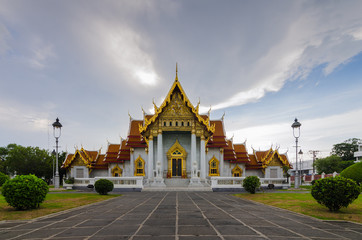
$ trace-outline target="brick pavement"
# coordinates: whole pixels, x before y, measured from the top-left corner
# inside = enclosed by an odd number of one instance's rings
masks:
[[[192,239],[208,240],[221,239],[319,239],[362,239],[362,225],[348,222],[323,221],[284,210],[252,202],[234,197],[227,193],[199,192],[141,192],[139,193],[126,193],[120,197],[92,205],[29,221],[6,221],[0,222],[0,239],[121,239],[131,239],[135,240],[144,239],[177,239],[181,240]]]

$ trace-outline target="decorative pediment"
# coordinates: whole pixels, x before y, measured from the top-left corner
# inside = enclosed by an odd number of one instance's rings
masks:
[[[69,159],[67,158],[63,164],[64,169],[65,168],[67,168],[70,166],[87,166],[88,168],[92,168],[91,163],[92,163],[92,159],[89,159],[89,157],[86,153],[83,148],[80,150],[77,149],[76,151]]]
[[[205,131],[209,133],[208,135],[212,135],[215,130],[215,126],[210,124],[209,117],[202,117],[198,112],[198,106],[195,108],[187,97],[179,81],[178,82],[177,71],[176,73],[176,77],[174,82],[165,99],[159,108],[154,104],[155,113],[152,117],[148,118],[144,118],[144,123],[139,125],[139,132],[143,135],[148,131],[150,127],[156,123],[161,124],[158,120],[162,117],[168,117],[189,118],[194,120],[205,129]]]
[[[263,158],[262,167],[265,168],[269,166],[279,166],[281,167],[285,165],[288,166],[290,165],[287,159],[282,157],[278,152],[276,149],[275,151],[271,152],[269,156],[264,159]]]
[[[187,153],[185,149],[181,146],[177,139],[176,140],[176,141],[173,146],[169,149],[167,153],[168,159],[169,159],[173,156],[183,156],[181,157],[185,158],[187,157]]]

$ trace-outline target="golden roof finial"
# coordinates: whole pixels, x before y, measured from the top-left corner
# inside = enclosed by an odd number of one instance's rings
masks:
[[[176,61],[176,74],[175,81],[178,81],[178,66]]]

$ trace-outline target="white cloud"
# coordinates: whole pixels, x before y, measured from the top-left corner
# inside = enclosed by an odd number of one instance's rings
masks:
[[[329,154],[334,144],[342,142],[347,139],[353,137],[362,138],[362,132],[359,121],[362,117],[362,109],[358,109],[353,111],[343,113],[320,118],[310,119],[298,119],[302,124],[301,128],[300,145],[304,152],[311,150],[321,150],[324,156]],[[291,126],[292,122],[282,122],[275,124],[255,126],[254,127],[244,128],[233,131],[227,131],[227,136],[230,137],[234,135],[234,142],[244,142],[246,138],[249,152],[252,151],[251,146],[257,149],[267,150],[272,144],[273,147],[280,146],[281,152],[289,150],[289,156],[292,160],[295,158],[293,153],[295,144],[295,140]]]
[[[44,112],[37,111],[31,110],[31,107],[26,105],[19,105],[13,102],[8,102],[2,101],[0,104],[0,123],[1,127],[18,131],[32,132],[41,131],[47,130],[50,123],[51,122],[48,117],[48,113]]]
[[[219,109],[246,104],[257,101],[265,96],[266,92],[277,92],[285,85],[286,81],[292,81],[298,79],[305,79],[317,66],[324,66],[323,71],[325,75],[331,74],[337,67],[346,63],[352,58],[362,51],[362,31],[360,27],[362,24],[362,19],[359,12],[355,10],[351,11],[351,6],[333,6],[329,11],[325,11],[326,5],[321,5],[303,9],[302,7],[290,20],[286,15],[286,21],[291,21],[282,28],[275,27],[273,34],[278,34],[279,38],[275,41],[266,39],[262,42],[263,46],[259,45],[255,45],[250,48],[264,47],[267,50],[249,67],[243,71],[243,75],[239,77],[240,85],[233,89],[243,89],[232,96],[213,104],[213,109]],[[246,45],[243,54],[246,58],[256,58],[253,54],[253,50],[249,50]],[[352,14],[344,18],[338,19],[332,18],[337,15],[344,15],[348,11]],[[266,29],[259,30],[262,34]]]
[[[10,38],[10,34],[8,30],[5,26],[5,25],[0,23],[0,55],[5,54],[10,48],[8,42]]]
[[[53,46],[50,44],[43,44],[42,41],[38,40],[37,43],[33,46],[31,50],[32,54],[29,59],[29,62],[32,67],[40,70],[45,68],[47,65],[49,60],[55,57],[56,56],[53,50]]]

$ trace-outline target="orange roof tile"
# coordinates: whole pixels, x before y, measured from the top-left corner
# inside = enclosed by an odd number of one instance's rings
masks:
[[[117,161],[118,152],[120,148],[120,144],[109,144],[108,147],[107,151],[105,155],[105,157],[103,161],[106,162],[112,162]]]

